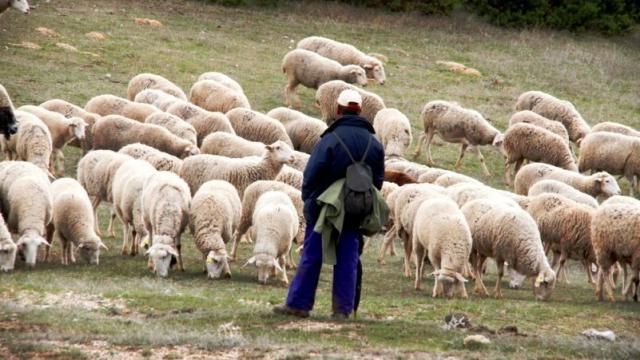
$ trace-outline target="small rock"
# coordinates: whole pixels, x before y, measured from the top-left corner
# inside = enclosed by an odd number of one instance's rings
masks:
[[[29,49],[37,50],[41,49],[41,46],[31,42],[23,41],[20,43],[10,43],[7,45]]]
[[[58,47],[69,51],[78,52],[78,49],[73,46],[69,44],[63,43],[56,43],[57,48]]]
[[[53,30],[49,29],[45,27],[39,27],[35,29],[35,30],[43,35],[50,37],[58,37],[59,35],[58,33]]]
[[[90,32],[85,34],[86,37],[93,40],[97,40],[99,41],[106,40],[106,35],[102,34],[104,33],[97,32],[93,31],[95,32]]]
[[[582,332],[581,334],[590,339],[594,339],[611,341],[615,341],[616,337],[614,333],[610,330],[607,330],[599,331],[595,329],[591,328]]]
[[[458,328],[468,328],[472,325],[469,319],[465,314],[461,313],[455,313],[451,314],[447,314],[444,319],[445,325],[442,327],[447,330]]]
[[[491,343],[491,341],[486,337],[482,335],[479,335],[475,334],[477,335],[473,335],[467,336],[464,340],[464,346],[468,348],[477,348],[482,347]]]
[[[159,21],[154,19],[144,18],[135,18],[134,20],[136,24],[143,25],[157,26],[159,27],[164,25]]]

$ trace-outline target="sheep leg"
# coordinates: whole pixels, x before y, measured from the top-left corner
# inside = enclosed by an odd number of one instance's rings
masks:
[[[435,275],[434,286],[432,292],[432,296],[433,298],[437,298],[442,292],[441,293],[440,288],[442,285],[439,280],[438,277],[438,275]],[[440,269],[438,267],[434,267],[436,272],[438,270]]]
[[[115,210],[112,207],[110,214],[110,218],[107,231],[109,235],[113,238],[115,238],[114,226],[114,223],[116,216]]]
[[[459,291],[461,298],[466,299],[468,299],[468,295],[466,290],[465,283],[461,281],[458,281],[458,285],[460,290]]]
[[[98,236],[102,236],[102,234],[100,230],[98,218],[98,207],[101,201],[102,200],[98,197],[94,197],[91,202],[94,212],[94,217],[95,221],[94,225],[96,233]]]
[[[282,278],[283,282],[287,285],[289,285],[289,282],[287,274],[287,269],[286,265],[287,265],[286,257],[283,255],[281,259],[282,271]]]
[[[461,146],[461,148],[459,156],[454,166],[455,170],[459,170],[460,169],[462,160],[464,156],[466,150],[469,145],[464,143]]]
[[[293,79],[289,79],[288,83],[285,87],[284,92],[287,105],[291,108],[299,108],[300,106],[300,100],[296,92],[296,87],[297,87],[299,83],[295,80]]]
[[[52,235],[54,240],[55,239],[57,238],[61,245],[62,250],[61,253],[61,264],[64,265],[65,265],[65,248],[66,244],[62,239],[57,231],[54,231],[53,235]]]
[[[423,274],[424,265],[425,251],[424,247],[420,244],[415,244],[414,251],[416,263],[416,276],[414,284],[414,290],[420,290],[421,282]]]
[[[65,171],[65,166],[64,168],[65,163],[65,159],[63,151],[60,148],[58,151],[58,155],[57,157],[59,161],[58,164],[58,171],[60,171],[56,174],[63,175]]]
[[[510,174],[510,166],[511,164],[508,159],[506,160],[505,161],[505,165],[504,174],[505,184],[508,186],[512,186],[512,180]]]
[[[500,259],[496,259],[496,264],[498,272],[497,277],[495,288],[495,298],[498,299],[502,298],[501,287],[501,282],[504,272],[504,260]]]
[[[385,257],[386,250],[389,246],[390,243],[392,243],[395,236],[395,225],[393,225],[385,234],[383,240],[379,253],[377,260],[379,264],[383,265],[386,263],[384,259]]]
[[[597,274],[595,294],[597,302],[598,301],[602,301],[603,299],[604,271],[603,267],[600,267]]]
[[[50,245],[52,245],[54,240],[53,236],[55,232],[55,228],[53,222],[52,222],[46,226],[46,239],[49,244]],[[44,261],[48,261],[50,252],[50,246],[46,246],[45,247],[45,252]]]
[[[137,231],[132,227],[131,234],[132,241],[131,243],[130,252],[130,256],[135,256],[138,254],[139,240],[140,237]]]
[[[416,149],[416,150],[413,155],[413,159],[415,160],[422,152],[422,148],[423,148],[427,135],[427,133],[426,131],[419,135],[418,143]]]
[[[397,254],[394,241],[391,241],[388,247],[389,249],[389,255],[392,256],[397,256]]]
[[[556,275],[557,273],[560,278],[560,274],[564,274],[564,279],[565,283],[569,284],[569,282],[565,269],[564,265],[566,261],[567,255],[565,252],[561,252],[559,256],[555,253],[554,260],[554,264]],[[557,262],[556,258],[558,258]]]
[[[475,152],[478,159],[483,169],[485,176],[489,177],[491,175],[486,165],[485,159],[484,158],[480,151],[480,150],[479,146],[475,146]],[[516,168],[515,172],[521,166],[522,162],[521,159],[520,161],[516,163]]]
[[[70,259],[72,263],[76,263],[76,261],[74,253],[74,246],[70,241],[69,244],[69,249]]]
[[[203,273],[206,274],[208,273],[207,268],[206,259],[207,261],[207,254],[202,253],[204,254],[202,254],[203,264]]]
[[[230,262],[234,262],[236,259],[236,255],[239,243],[239,239],[241,235],[237,230],[233,237],[233,240],[232,249],[229,255],[229,260]]]
[[[432,166],[434,162],[433,161],[431,150],[431,144],[435,133],[433,129],[429,129],[428,133],[427,134],[426,144],[427,152],[427,161],[429,166]]]
[[[478,253],[476,257],[475,271],[476,275],[474,292],[479,295],[483,296],[487,296],[488,292],[484,284],[482,279],[483,275],[483,270],[484,264],[486,260],[486,257]]]
[[[587,271],[588,282],[590,285],[594,285],[595,283],[591,269],[591,267],[589,261],[583,259],[582,264],[584,266],[586,273]],[[614,282],[615,284],[615,279]]]
[[[184,272],[185,270],[183,264],[181,250],[181,244],[177,243],[176,247],[178,254],[178,267],[179,271]]]
[[[127,254],[127,250],[129,238],[129,226],[128,222],[123,222],[123,241],[121,251],[122,256]]]
[[[412,249],[413,245],[410,239],[403,239],[404,243],[405,256],[404,261],[404,275],[409,278],[411,275],[410,263],[411,259]]]

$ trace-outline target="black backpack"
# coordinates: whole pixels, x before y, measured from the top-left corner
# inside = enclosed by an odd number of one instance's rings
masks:
[[[374,196],[372,188],[373,184],[372,171],[369,165],[364,162],[370,147],[372,140],[372,136],[369,136],[368,143],[361,161],[356,161],[346,145],[340,137],[335,132],[331,132],[346,151],[352,162],[346,169],[346,179],[343,191],[343,202],[345,214],[349,217],[363,219],[372,212],[373,206],[373,198]]]

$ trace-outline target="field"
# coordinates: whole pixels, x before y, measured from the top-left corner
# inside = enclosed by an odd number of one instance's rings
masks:
[[[414,146],[422,127],[417,118],[424,103],[436,99],[455,100],[488,116],[499,129],[505,129],[517,95],[526,90],[540,89],[572,101],[588,122],[616,121],[640,128],[640,32],[618,39],[535,30],[519,31],[494,28],[463,12],[448,18],[388,13],[331,4],[296,2],[274,8],[224,8],[201,1],[50,0],[33,2],[37,6],[28,17],[11,10],[0,17],[0,81],[8,90],[17,106],[40,103],[58,97],[83,106],[92,96],[109,93],[125,97],[128,79],[141,72],[161,73],[187,91],[201,72],[222,71],[241,82],[254,109],[265,112],[283,104],[284,77],[280,69],[281,58],[304,36],[323,35],[351,43],[366,51],[387,55],[385,86],[370,84],[368,89],[384,97],[387,106],[401,109],[413,122]],[[0,274],[0,358],[181,358],[185,357],[254,358],[601,358],[640,359],[640,304],[628,302],[597,302],[580,266],[570,262],[569,283],[559,283],[550,302],[535,302],[529,282],[522,290],[504,290],[504,300],[473,296],[468,300],[446,300],[430,298],[431,278],[425,281],[422,292],[413,291],[413,282],[401,275],[401,257],[388,257],[385,266],[376,264],[378,238],[364,254],[365,275],[362,305],[357,320],[339,324],[330,320],[331,268],[324,268],[316,305],[310,320],[300,321],[272,315],[270,307],[283,301],[287,287],[276,281],[260,286],[254,268],[240,268],[251,251],[251,245],[241,244],[239,262],[232,264],[233,279],[213,282],[203,276],[201,259],[188,232],[183,235],[186,273],[172,272],[169,279],[157,279],[146,267],[146,258],[120,255],[121,229],[118,224],[115,237],[103,238],[111,250],[102,254],[98,268],[76,264],[64,268],[59,262],[59,243],[53,246],[52,259],[29,272],[21,262],[12,274]],[[494,149],[482,148],[493,176],[485,178],[472,152],[465,157],[462,172],[504,189],[502,158]],[[435,165],[451,169],[458,153],[458,145],[434,146]],[[465,312],[475,327],[471,331],[443,329],[445,315]],[[434,63],[438,60],[458,61],[481,71],[480,78],[450,72]],[[588,340],[579,333],[589,328],[610,329],[618,336],[615,342]],[[487,335],[493,342],[482,349],[466,349],[462,340],[474,331]],[[299,88],[304,112],[320,116],[313,104],[314,90]],[[75,176],[79,149],[66,148],[66,175]],[[163,22],[162,28],[136,24],[133,18],[152,18]],[[84,35],[95,30],[106,34],[106,40],[92,40]],[[519,336],[497,331],[505,325],[517,326]],[[41,26],[55,31],[58,35],[50,38],[34,30]],[[102,230],[107,228],[108,207],[100,208]],[[495,270],[489,267],[486,283],[493,286]],[[55,45],[62,42],[78,48],[78,53]],[[38,44],[41,49],[25,49],[23,41]]]

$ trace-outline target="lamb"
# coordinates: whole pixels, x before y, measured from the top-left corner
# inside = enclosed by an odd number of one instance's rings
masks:
[[[65,118],[64,116],[56,112],[50,111],[38,106],[27,105],[19,108],[18,110],[28,112],[42,120],[48,128],[50,132],[52,143],[52,151],[50,161],[50,172],[53,174],[64,174],[64,155],[62,149],[66,144],[76,139],[82,142],[85,136],[85,130],[87,125],[83,119],[78,117]],[[56,170],[56,164],[59,160],[59,166]]]
[[[83,119],[86,125],[85,128],[85,135],[81,142],[72,141],[69,145],[79,147],[83,150],[83,154],[85,154],[92,149],[93,143],[93,136],[92,132],[93,126],[100,118],[100,115],[88,112],[80,107],[61,99],[51,99],[39,105],[39,106],[45,109],[62,114],[69,119],[75,117]]]
[[[368,79],[372,79],[376,81],[382,86],[385,82],[386,78],[383,64],[379,59],[373,56],[365,54],[353,46],[349,44],[339,42],[327,38],[316,36],[311,36],[298,41],[297,48],[302,49],[310,50],[330,59],[332,59],[344,65],[353,64],[361,66],[366,72]]]
[[[505,133],[503,147],[506,158],[505,163],[505,179],[508,185],[512,182],[509,173],[509,169],[514,163],[513,175],[519,170],[524,160],[547,163],[571,171],[577,171],[578,169],[569,146],[561,137],[543,128],[525,123],[518,123],[509,127]]]
[[[538,228],[532,217],[525,211],[516,206],[510,205],[494,198],[485,198],[471,201],[462,207],[462,211],[470,228],[473,241],[472,256],[475,256],[475,274],[476,278],[475,292],[487,296],[487,291],[482,280],[482,270],[487,257],[493,257],[499,270],[495,288],[495,298],[502,298],[500,284],[504,271],[504,265],[505,261],[519,273],[528,277],[536,277],[534,283],[534,293],[537,300],[546,300],[550,297],[556,282],[556,275],[549,264],[544,252]]]
[[[191,143],[195,146],[197,146],[197,134],[195,128],[189,123],[174,115],[162,112],[163,113],[154,113],[145,119],[145,123],[158,125],[163,127],[170,131],[173,134]]]
[[[291,107],[300,107],[300,100],[296,93],[296,88],[300,83],[306,87],[316,89],[323,83],[333,80],[341,80],[350,84],[357,84],[363,86],[367,86],[367,77],[364,69],[357,65],[343,65],[336,61],[330,59],[308,50],[302,49],[294,49],[285,55],[282,62],[282,71],[286,75],[288,82],[284,89],[286,104]]]
[[[528,196],[531,197],[546,193],[553,193],[561,195],[569,199],[581,204],[594,208],[598,208],[598,202],[591,196],[578,190],[571,186],[559,181],[551,179],[547,179],[545,180],[540,180],[530,187],[528,192]]]
[[[626,300],[632,291],[632,285],[636,285],[633,293],[633,298],[637,303],[640,290],[640,239],[637,232],[629,229],[637,229],[640,225],[640,206],[632,200],[616,201],[617,197],[613,197],[611,202],[605,201],[594,213],[591,228],[591,238],[597,262],[599,267],[596,284],[596,299],[602,302],[604,289],[610,301],[615,301],[614,293],[615,285],[612,280],[611,269],[617,260],[623,267],[630,265],[632,273],[631,279],[623,287],[623,295]]]
[[[573,187],[580,191],[596,198],[600,196],[607,198],[614,195],[619,195],[621,191],[616,181],[612,176],[605,172],[601,172],[595,173],[589,176],[558,168],[549,164],[533,163],[522,167],[515,177],[514,184],[515,194],[526,195],[530,187],[538,181],[545,179],[552,179],[560,181]]]
[[[617,133],[629,136],[640,137],[640,132],[628,126],[619,123],[613,122],[602,122],[595,125],[591,130],[591,132],[608,132]]]
[[[218,72],[205,72],[198,77],[197,81],[207,80],[211,80],[216,81],[221,84],[233,90],[244,93],[243,89],[239,83],[230,77],[225,74]]]
[[[54,230],[53,239],[58,239],[62,245],[62,264],[67,266],[70,262],[75,262],[72,250],[72,243],[79,251],[80,257],[85,263],[99,265],[100,248],[108,249],[95,232],[95,219],[90,199],[85,189],[73,178],[61,178],[51,184],[53,223]]]
[[[203,184],[194,196],[191,205],[189,227],[195,242],[196,246],[201,253],[205,264],[205,268],[208,278],[213,279],[231,276],[226,248],[226,244],[231,240],[240,220],[242,205],[237,191],[230,183],[220,180],[212,180]]]
[[[252,234],[255,244],[252,257],[248,259],[244,266],[249,265],[255,265],[258,270],[258,281],[263,284],[267,283],[270,273],[278,271],[282,273],[282,281],[288,285],[288,278],[286,273],[287,257],[291,250],[293,239],[298,232],[298,218],[296,210],[291,200],[287,194],[277,191],[268,191],[261,195],[256,203],[252,218],[253,223]]]
[[[139,103],[143,103],[152,105],[162,111],[166,111],[170,106],[179,101],[181,101],[180,99],[163,91],[154,89],[145,89],[138,93],[133,100],[134,102]]]
[[[51,138],[51,134],[45,123],[36,116],[30,113],[22,111],[15,111],[16,119],[19,124],[17,133],[6,142],[6,150],[11,154],[8,158],[31,162],[39,167],[53,178],[53,176],[49,171],[51,155],[53,150]]]
[[[337,100],[339,95],[343,90],[350,89],[357,91],[362,97],[362,110],[360,115],[373,123],[375,117],[378,112],[386,107],[383,99],[379,96],[371,92],[365,91],[357,87],[340,80],[332,80],[321,85],[318,89],[315,96],[316,104],[320,109],[322,116],[322,120],[329,125],[335,121],[337,117]]]
[[[259,180],[273,180],[278,174],[285,163],[291,163],[295,160],[292,149],[283,142],[277,142],[271,145],[266,145],[262,157],[248,157],[235,159],[222,156],[203,154],[190,157],[184,160],[180,175],[189,185],[191,191],[195,193],[204,182],[215,179],[225,180],[233,184],[237,188],[241,197],[247,187],[253,182]]]
[[[398,110],[393,108],[380,110],[376,115],[373,122],[375,131],[384,147],[386,156],[396,156],[403,157],[406,150],[410,145],[412,141],[411,125],[408,118]]]
[[[189,102],[201,107],[206,110],[214,112],[219,112],[226,113],[235,108],[243,108],[250,109],[251,106],[244,93],[231,89],[216,81],[210,80],[202,80],[195,83],[190,90],[189,98]]]
[[[235,132],[229,120],[224,113],[207,111],[197,106],[185,101],[177,101],[167,108],[166,112],[177,116],[181,118],[193,126],[197,133],[198,147],[202,144],[203,139],[209,134],[215,132],[225,132],[235,134]]]
[[[532,111],[528,110],[518,111],[512,115],[509,121],[509,127],[510,127],[518,123],[526,123],[540,127],[545,129],[561,137],[565,143],[570,144],[569,136],[566,129],[562,123],[552,120],[546,118]]]
[[[154,272],[161,277],[167,277],[173,255],[177,258],[179,271],[184,271],[181,253],[180,237],[187,225],[189,216],[189,209],[191,198],[191,193],[187,184],[179,177],[172,172],[160,171],[149,177],[143,186],[141,197],[142,214],[145,228],[151,240],[151,245],[146,253],[153,264]]]
[[[17,127],[16,120],[14,112],[15,110],[12,101],[3,85],[0,84],[0,134],[4,135],[4,140],[9,140],[11,135],[15,134],[17,131]]]
[[[128,159],[119,166],[113,177],[111,189],[113,208],[114,212],[123,225],[123,240],[121,252],[124,256],[127,252],[132,256],[138,255],[139,245],[149,236],[143,222],[141,197],[143,186],[148,179],[158,171],[149,163],[140,159]],[[129,246],[129,239],[131,239],[131,243]]]
[[[278,120],[283,124],[288,135],[292,142],[294,150],[310,153],[319,141],[321,136],[328,127],[323,121],[306,115],[298,111],[284,107],[279,107],[271,110],[265,115]]]
[[[157,171],[170,171],[179,174],[182,166],[182,160],[172,155],[168,154],[149,146],[138,143],[133,143],[125,146],[118,151],[119,153],[128,155],[135,159],[140,159],[144,160],[153,166]]]
[[[527,91],[518,97],[515,107],[516,111],[523,110],[530,110],[548,119],[561,122],[565,127],[569,135],[570,140],[578,145],[583,138],[591,131],[590,127],[575,108],[570,102],[558,99],[553,96],[540,91]]]
[[[7,226],[11,233],[20,235],[16,244],[17,250],[23,253],[27,266],[33,268],[36,262],[39,245],[50,246],[44,237],[47,225],[50,223],[52,215],[52,201],[50,191],[50,184],[46,172],[32,163],[21,161],[3,162],[4,166],[0,170],[0,197],[2,201],[2,212],[5,217]]]
[[[127,95],[129,100],[133,101],[137,94],[146,89],[153,89],[162,91],[179,99],[183,100],[187,99],[186,95],[182,89],[164,77],[158,75],[147,73],[142,73],[133,77],[128,84]]]
[[[427,102],[421,113],[421,120],[424,126],[424,132],[420,137],[414,158],[418,157],[426,144],[428,165],[433,165],[433,159],[431,155],[431,142],[436,133],[445,141],[462,144],[459,157],[454,167],[458,171],[462,165],[461,161],[468,146],[473,146],[486,176],[491,176],[478,146],[491,145],[500,151],[503,143],[504,136],[495,128],[477,111],[461,107],[456,103],[439,100]]]
[[[640,173],[640,138],[609,132],[597,132],[587,135],[582,141],[580,155],[578,161],[578,167],[581,172],[592,171],[605,171],[613,175],[623,175],[631,184],[630,191],[631,197],[638,188],[638,177]]]
[[[0,15],[4,12],[10,8],[13,8],[23,13],[24,14],[29,14],[30,10],[30,8],[27,0],[4,0],[0,1]]]
[[[118,115],[110,115],[105,117],[94,126],[94,149],[106,149],[117,151],[126,145],[139,142],[153,147],[159,150],[181,158],[199,154],[199,150],[196,145],[173,134],[168,130],[158,125],[141,123],[126,118]]]
[[[14,269],[17,250],[17,247],[13,240],[4,220],[4,219],[0,214],[0,271],[4,272],[8,272]]]
[[[285,165],[281,170],[279,174],[276,176],[275,180],[289,185],[299,190],[303,189],[302,188],[303,180],[303,172],[292,167]]]
[[[415,289],[418,290],[423,276],[424,262],[427,256],[434,269],[435,282],[432,295],[434,297],[441,295],[451,298],[455,287],[459,288],[461,298],[468,298],[464,283],[467,281],[462,274],[466,269],[472,246],[472,237],[465,218],[455,202],[446,198],[435,198],[423,201],[416,213],[412,234],[413,250],[416,256],[416,268]]]
[[[112,95],[107,94],[94,97],[88,101],[85,107],[86,111],[98,114],[102,116],[115,115],[119,115],[140,122],[144,122],[145,119],[152,114],[160,111],[154,106],[147,104],[133,102],[123,98]]]
[[[293,146],[284,126],[276,120],[258,112],[243,108],[238,108],[230,111],[226,114],[237,135],[249,140],[262,142],[266,144],[270,144],[276,141],[280,140],[284,142],[292,148]]]

